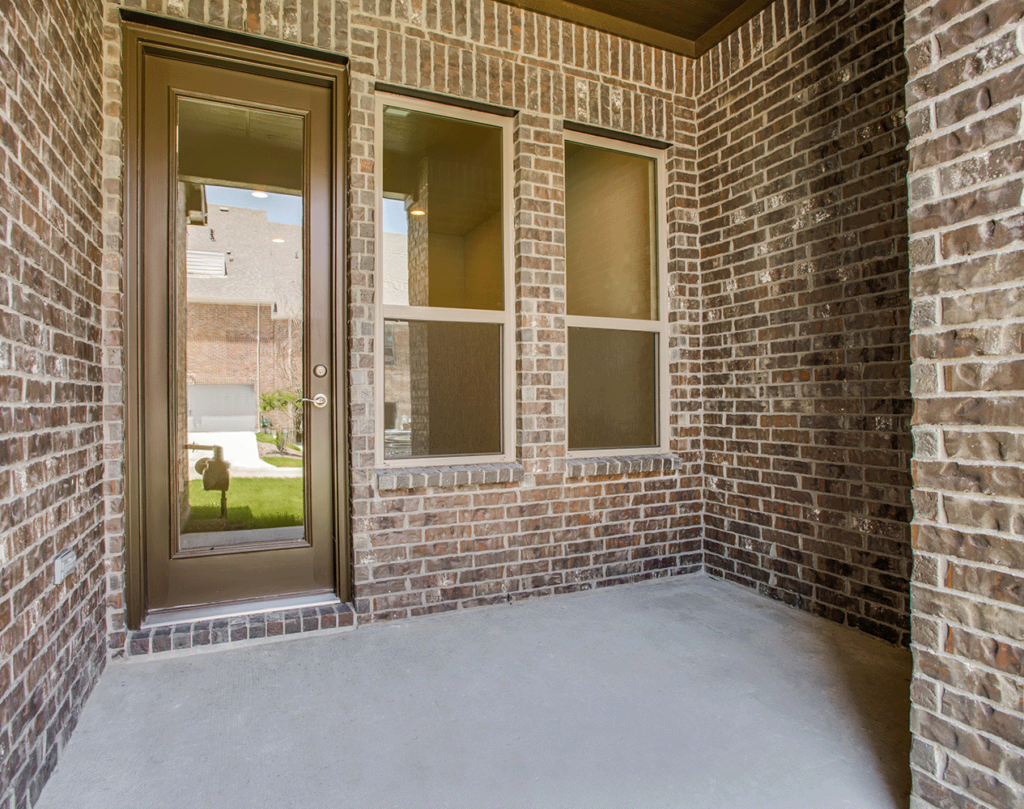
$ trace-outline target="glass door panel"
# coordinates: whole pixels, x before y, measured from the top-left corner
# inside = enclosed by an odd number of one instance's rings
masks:
[[[181,97],[178,101],[176,294],[177,474],[179,505],[178,553],[223,551],[302,541],[305,509],[303,403],[304,358],[303,117],[225,103]]]

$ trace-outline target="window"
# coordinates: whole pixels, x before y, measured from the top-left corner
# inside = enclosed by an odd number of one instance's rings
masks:
[[[661,151],[574,133],[566,143],[566,292],[567,306],[568,448],[571,453],[598,455],[620,453],[624,450],[665,450],[667,431],[667,298],[663,272],[664,162]]]
[[[433,458],[471,462],[506,460],[512,455],[512,371],[514,366],[510,267],[511,227],[510,181],[511,127],[507,118],[383,94],[378,96],[378,238],[380,262],[377,288],[381,311],[377,326],[377,378],[384,381],[377,389],[377,464],[387,466],[416,465]]]

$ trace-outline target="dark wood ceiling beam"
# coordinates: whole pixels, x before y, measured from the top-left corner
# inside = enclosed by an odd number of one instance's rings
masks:
[[[610,34],[643,43],[691,57],[696,56],[694,41],[646,26],[562,0],[503,0],[508,4],[522,9],[539,13],[595,29]]]
[[[773,2],[775,0],[747,0],[742,5],[709,29],[695,41],[695,56],[700,56],[741,26]]]
[[[501,0],[509,5],[567,21],[693,58],[700,56],[775,0],[748,0],[716,22],[695,40],[668,32],[651,25],[646,25],[606,13],[566,0]],[[666,2],[680,2],[680,0],[666,0]]]

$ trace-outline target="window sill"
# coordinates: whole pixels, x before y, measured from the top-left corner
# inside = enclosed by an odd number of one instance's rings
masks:
[[[524,472],[523,466],[515,462],[436,466],[409,468],[381,469],[375,470],[376,486],[378,491],[469,485],[510,483],[522,481]]]
[[[673,471],[682,468],[682,460],[673,454],[654,454],[652,455],[628,455],[584,458],[567,458],[566,463],[566,478],[574,478],[628,474]]]

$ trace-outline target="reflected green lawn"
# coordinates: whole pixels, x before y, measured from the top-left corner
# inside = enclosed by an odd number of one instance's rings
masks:
[[[303,465],[303,459],[294,457],[272,456],[265,456],[260,459],[278,468],[301,468]]]
[[[192,515],[183,529],[184,533],[231,530],[269,528],[302,525],[304,513],[303,504],[303,478],[232,478],[227,495],[227,524],[220,519],[220,491],[204,491],[202,481],[194,480],[189,482],[189,499]]]

